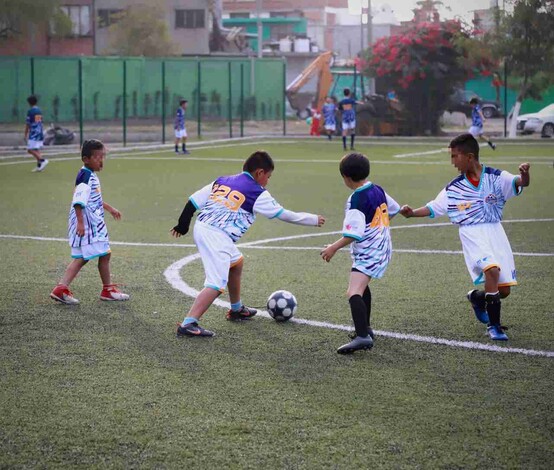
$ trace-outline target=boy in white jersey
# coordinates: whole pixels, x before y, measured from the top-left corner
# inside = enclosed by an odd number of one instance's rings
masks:
[[[81,157],[84,164],[77,176],[68,221],[68,233],[73,261],[68,266],[61,280],[51,293],[50,298],[65,304],[78,304],[79,302],[69,289],[69,285],[88,261],[98,257],[98,269],[103,284],[103,288],[100,295],[101,300],[110,301],[124,301],[129,299],[129,295],[120,292],[115,284],[111,284],[110,261],[111,254],[107,229],[104,219],[104,210],[106,210],[117,220],[121,220],[121,213],[116,209],[103,201],[101,191],[100,182],[95,172],[102,171],[106,150],[103,143],[97,140],[88,140],[83,143]]]
[[[343,157],[339,165],[340,172],[346,186],[354,191],[347,200],[341,238],[321,251],[322,258],[328,263],[338,250],[349,245],[352,259],[352,266],[347,294],[349,301],[356,334],[350,342],[338,348],[338,354],[350,354],[357,350],[369,349],[373,348],[373,332],[370,327],[371,297],[369,282],[374,278],[378,279],[383,276],[391,257],[392,247],[389,224],[389,219],[395,216],[399,209],[399,204],[380,187],[369,181],[370,165],[369,161],[363,154],[351,153]]]
[[[459,225],[459,232],[466,264],[475,286],[484,282],[484,290],[471,290],[467,296],[479,321],[487,324],[487,331],[491,339],[504,341],[508,339],[500,323],[501,299],[509,296],[511,286],[517,285],[515,266],[511,247],[501,224],[503,207],[508,199],[521,193],[522,188],[530,185],[529,163],[524,163],[519,166],[519,175],[515,176],[507,172],[487,167],[479,162],[479,144],[471,134],[463,134],[450,141],[451,162],[462,174],[450,182],[435,199],[424,206],[414,210],[408,206],[403,206],[400,212],[406,217],[437,217],[447,214],[452,223]]]
[[[201,256],[206,276],[203,290],[200,292],[182,323],[178,324],[177,336],[194,336],[207,337],[214,336],[214,333],[199,326],[198,322],[216,298],[228,287],[231,306],[225,317],[232,321],[249,319],[257,313],[255,309],[248,308],[242,303],[240,295],[243,257],[235,244],[253,223],[257,214],[295,224],[320,227],[325,221],[323,216],[307,213],[297,213],[284,209],[270,194],[265,188],[274,170],[273,160],[267,152],[259,150],[253,153],[244,163],[242,173],[218,178],[190,196],[177,224],[170,232],[175,238],[188,233],[191,220],[195,211],[200,210],[194,229],[194,240]]]

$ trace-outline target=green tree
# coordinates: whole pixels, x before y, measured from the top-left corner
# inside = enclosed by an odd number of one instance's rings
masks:
[[[52,33],[58,35],[65,35],[70,33],[71,29],[71,23],[69,19],[60,8],[60,0],[0,0],[0,37],[11,37],[24,34],[31,28],[45,28],[51,25]]]
[[[513,5],[513,13],[505,14],[500,23],[500,27],[495,39],[496,44],[495,51],[498,57],[505,60],[511,77],[515,80],[518,92],[515,105],[512,112],[509,136],[515,138],[517,120],[522,102],[526,98],[540,99],[543,91],[554,82],[554,0],[514,0]]]
[[[159,0],[150,3],[130,6],[124,11],[118,14],[118,21],[109,27],[110,47],[109,52],[117,55],[128,56],[146,56],[150,57],[174,55],[178,54],[178,49],[171,39],[167,23],[164,16],[164,9]]]

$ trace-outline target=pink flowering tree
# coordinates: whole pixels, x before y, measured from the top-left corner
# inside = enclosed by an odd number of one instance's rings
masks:
[[[435,135],[439,133],[439,120],[446,107],[448,99],[456,85],[460,85],[475,74],[485,75],[495,68],[487,50],[479,46],[477,39],[472,39],[458,21],[447,21],[439,23],[420,23],[398,35],[381,38],[368,50],[361,65],[365,74],[376,78],[380,90],[394,90],[398,99],[404,106],[408,123],[408,131],[414,135],[430,134]]]

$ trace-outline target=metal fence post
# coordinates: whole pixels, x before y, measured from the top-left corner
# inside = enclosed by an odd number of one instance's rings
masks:
[[[123,128],[123,146],[126,147],[127,135],[127,131],[126,127],[127,123],[127,113],[126,115],[127,107],[127,100],[126,102],[127,94],[127,85],[126,80],[127,72],[126,61],[127,60],[123,59],[123,95],[122,100],[123,106],[122,110]]]
[[[197,134],[200,139],[201,135],[201,64],[200,59],[198,59],[197,66],[197,106],[198,110],[197,115]]]
[[[31,94],[34,95],[35,93],[35,61],[34,57],[31,57],[30,60],[31,83]]]
[[[240,136],[244,138],[244,63],[241,63],[240,66]]]
[[[283,100],[282,105],[283,127],[283,134],[285,137],[286,133],[286,102],[287,98],[286,93],[286,60],[287,59],[283,58]]]
[[[83,79],[82,60],[83,59],[79,58],[78,63],[78,90],[79,112],[79,127],[80,141],[80,145],[82,145],[84,140],[83,139]]]
[[[228,90],[229,94],[228,101],[228,108],[229,130],[229,137],[233,139],[232,118],[232,84],[231,71],[232,65],[230,60],[228,63]]]
[[[162,126],[162,143],[165,144],[166,142],[165,124],[166,116],[165,90],[165,72],[166,74],[165,66],[165,62],[166,61],[162,60],[161,75],[161,88],[162,106],[161,111],[162,109],[162,116],[161,120]]]

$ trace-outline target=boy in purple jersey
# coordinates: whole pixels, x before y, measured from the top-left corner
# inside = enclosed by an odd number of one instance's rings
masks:
[[[254,222],[257,214],[295,224],[321,227],[325,221],[324,216],[307,213],[297,213],[284,209],[265,189],[274,170],[273,160],[267,152],[258,149],[245,161],[242,173],[220,177],[191,195],[179,219],[178,224],[169,232],[175,237],[180,237],[188,232],[191,220],[195,211],[200,210],[194,229],[194,240],[200,254],[206,275],[204,287],[195,300],[187,315],[177,328],[177,337],[188,336],[211,337],[214,333],[199,326],[198,321],[218,296],[228,287],[231,307],[225,316],[229,321],[248,320],[258,312],[254,309],[248,308],[242,303],[240,294],[243,257],[235,244]]]
[[[39,107],[37,106],[38,100],[36,96],[32,95],[27,98],[27,101],[30,107],[27,114],[24,138],[27,144],[27,152],[35,158],[37,162],[37,166],[31,171],[36,172],[42,172],[49,162],[47,159],[42,158],[40,150],[43,145],[44,136],[43,134],[42,113]]]
[[[512,250],[501,223],[503,209],[507,200],[520,194],[523,188],[530,185],[529,163],[524,163],[519,166],[519,175],[513,175],[507,172],[487,167],[479,162],[479,144],[471,134],[462,134],[451,141],[449,146],[451,153],[451,162],[462,174],[451,181],[434,200],[416,210],[405,204],[399,212],[406,217],[436,217],[447,214],[453,223],[458,225],[466,265],[475,286],[484,283],[484,290],[473,289],[466,295],[479,322],[487,323],[487,333],[492,340],[507,341],[508,337],[501,325],[501,300],[510,294],[511,286],[517,285],[516,273]]]
[[[382,277],[391,259],[392,247],[390,234],[389,219],[395,216],[399,209],[399,204],[380,187],[369,181],[370,165],[369,160],[364,155],[357,153],[349,153],[342,158],[339,168],[345,185],[354,191],[347,200],[342,233],[342,238],[324,248],[321,253],[323,260],[329,262],[338,250],[350,245],[352,265],[347,293],[356,334],[350,342],[338,348],[338,354],[350,354],[358,350],[371,349],[373,345],[373,331],[370,327],[371,297],[369,282]]]
[[[116,285],[111,283],[110,262],[111,254],[107,229],[104,219],[104,210],[106,210],[117,220],[121,220],[121,213],[116,209],[103,201],[100,184],[96,172],[102,171],[106,150],[103,143],[97,140],[88,140],[83,143],[81,157],[84,164],[77,176],[69,217],[68,226],[69,243],[71,247],[71,256],[73,260],[67,268],[61,280],[51,293],[50,297],[59,302],[70,305],[78,304],[79,302],[68,288],[70,284],[89,260],[98,258],[98,269],[103,285],[100,299],[106,301],[124,301],[129,299],[129,295],[120,292]]]

